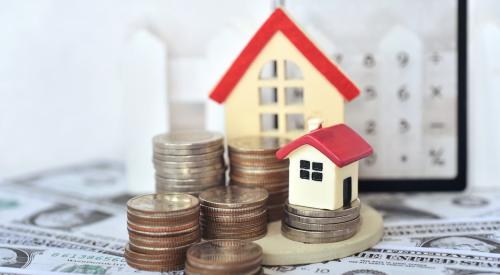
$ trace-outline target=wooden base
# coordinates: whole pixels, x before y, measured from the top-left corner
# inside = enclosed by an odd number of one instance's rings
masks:
[[[281,235],[281,221],[273,222],[268,225],[268,232],[265,237],[256,241],[263,249],[264,256],[263,261],[263,265],[289,265],[315,263],[325,261],[346,257],[365,250],[373,246],[379,242],[383,235],[383,222],[382,217],[377,211],[370,207],[363,204],[361,210],[361,226],[359,232],[351,238],[340,242],[320,244],[307,244],[290,240]]]

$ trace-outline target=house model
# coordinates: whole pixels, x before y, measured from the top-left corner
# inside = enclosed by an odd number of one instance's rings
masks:
[[[345,124],[340,124],[322,129],[321,123],[312,123],[312,131],[284,146],[275,154],[278,159],[289,158],[289,203],[302,206],[316,208],[334,210],[350,204],[354,200],[358,198],[358,164],[359,160],[371,154],[373,149],[363,138]]]
[[[211,93],[210,98],[219,103],[224,103],[225,109],[226,134],[228,138],[252,135],[275,136],[295,138],[307,132],[305,128],[305,122],[310,118],[321,118],[326,126],[342,123],[344,119],[344,102],[352,100],[359,94],[359,90],[341,70],[329,60],[291,19],[287,16],[283,10],[278,8],[271,15],[260,28],[227,71]]]

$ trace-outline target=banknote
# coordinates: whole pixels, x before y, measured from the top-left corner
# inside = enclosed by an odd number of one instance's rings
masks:
[[[328,262],[307,265],[266,267],[265,274],[328,274],[351,275],[359,274],[388,275],[412,274],[416,275],[429,274],[457,275],[500,274],[500,256],[495,254],[466,251],[458,251],[438,249],[420,248],[408,248],[385,246],[381,246],[377,248],[373,248],[350,257]]]
[[[361,194],[361,200],[377,209],[383,215],[385,224],[394,222],[422,220],[432,220],[450,218],[487,217],[495,216],[500,217],[500,192],[491,192],[470,191],[462,193],[455,192],[451,193],[383,193]]]
[[[35,238],[40,237],[55,241],[63,241],[93,248],[98,250],[121,255],[128,236],[126,224],[126,213],[124,208],[101,204],[92,200],[77,199],[57,194],[49,194],[34,192],[22,187],[16,188],[9,186],[0,185],[0,214],[2,218],[0,225],[0,231],[14,232]]]
[[[0,274],[45,274],[48,272],[55,274],[65,274],[69,273],[118,275],[119,274],[127,275],[130,274],[151,274],[148,272],[143,272],[130,268],[123,257],[102,254],[93,252],[69,249],[44,248],[24,246],[4,246],[0,245]],[[26,271],[21,273],[20,270]],[[168,274],[176,274],[172,272]]]
[[[482,218],[452,219],[410,222],[402,222],[390,224],[385,226],[385,233],[382,244],[395,245],[409,247],[424,247],[474,251],[500,254],[500,218],[492,217],[494,218]]]

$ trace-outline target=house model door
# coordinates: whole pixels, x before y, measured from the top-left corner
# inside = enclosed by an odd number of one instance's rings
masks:
[[[344,207],[349,206],[351,202],[352,192],[352,177],[349,177],[343,180],[343,205]]]

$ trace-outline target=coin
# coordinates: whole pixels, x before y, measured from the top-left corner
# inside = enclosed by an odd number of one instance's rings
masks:
[[[180,212],[185,212],[193,209],[199,207],[199,200],[195,197],[190,195],[178,193],[162,193],[160,194],[153,194],[138,196],[131,199],[127,202],[127,206],[129,210],[135,212],[149,214],[160,213],[164,214],[165,213],[177,214]]]
[[[267,203],[268,193],[265,189],[259,188],[248,188],[236,186],[228,186],[226,187],[218,187],[209,189],[200,194],[199,198],[203,205],[208,206],[222,208],[242,208],[255,206]]]
[[[196,174],[214,171],[220,170],[224,168],[225,171],[225,165],[221,162],[215,163],[217,164],[199,167],[187,168],[176,168],[160,167],[156,168],[156,172],[163,175],[183,175]]]
[[[266,208],[265,203],[257,205],[248,207],[234,208],[220,208],[201,205],[201,214],[211,216],[215,215],[218,216],[222,216],[226,215],[233,216],[241,216],[247,214],[251,214],[265,210]]]
[[[311,231],[333,231],[347,229],[353,229],[359,224],[360,220],[359,216],[354,219],[346,221],[334,223],[318,224],[301,222],[291,218],[291,216],[285,214],[284,219],[285,223],[295,228],[300,229]]]
[[[155,237],[168,237],[177,236],[183,234],[190,233],[194,231],[199,230],[199,226],[197,225],[195,226],[181,231],[167,232],[155,232],[139,230],[133,228],[127,227],[127,229],[129,233],[133,233],[139,235]]]
[[[262,248],[258,245],[254,243],[240,240],[214,240],[204,242],[191,246],[188,250],[186,255],[187,257],[187,261],[192,265],[198,267],[202,267],[206,265],[231,266],[248,263],[262,258]]]
[[[127,260],[127,264],[132,267],[140,270],[156,272],[167,272],[181,270],[184,268],[184,264],[180,265],[171,266],[167,265],[157,265],[145,264],[141,264],[134,262],[129,259],[125,259]]]
[[[168,149],[157,146],[154,147],[153,151],[159,154],[170,155],[182,156],[189,155],[202,155],[217,151],[223,150],[223,145],[221,144],[215,144],[217,145],[203,147],[199,148],[189,149]]]
[[[249,233],[215,233],[211,231],[202,231],[203,239],[207,240],[222,239],[228,239],[249,240],[253,241],[264,237],[267,233],[267,229],[265,226],[263,229]]]
[[[160,259],[168,257],[175,257],[178,255],[184,255],[187,250],[193,243],[190,243],[182,246],[172,247],[159,247],[143,246],[139,246],[129,242],[128,246],[129,246],[130,250],[137,253],[149,255],[152,258],[156,259]]]
[[[325,218],[329,217],[331,218],[352,215],[359,215],[361,204],[359,199],[355,199],[357,200],[352,201],[350,205],[341,208],[336,210],[328,210],[313,208],[306,207],[290,204],[287,201],[285,204],[285,209],[290,213],[295,214],[300,216],[315,217],[325,217]]]
[[[154,159],[166,162],[176,162],[174,161],[183,162],[190,162],[201,161],[209,159],[219,158],[224,154],[224,150],[220,148],[220,150],[201,155],[188,155],[180,156],[161,154],[154,152],[153,155]]]
[[[225,173],[225,167],[221,167],[221,168],[211,170],[204,172],[198,173],[184,174],[164,173],[164,171],[158,170],[156,170],[156,175],[164,179],[172,179],[177,180],[175,179],[184,180],[188,180],[201,179],[209,177],[215,177],[220,176]]]
[[[285,144],[289,143],[290,140],[284,138],[274,137],[250,136],[252,137],[245,137],[235,138],[228,141],[228,147],[232,152],[249,153],[257,154],[262,153],[274,153]]]
[[[155,179],[157,183],[165,184],[168,185],[172,184],[179,185],[209,185],[215,183],[220,183],[221,181],[225,181],[225,174],[221,173],[221,174],[208,177],[201,178],[195,179],[171,179],[165,178],[159,175],[156,175]]]
[[[167,247],[176,247],[181,246],[199,241],[201,236],[199,231],[193,231],[193,232],[185,234],[173,236],[168,238],[148,237],[135,234],[129,232],[129,242],[137,246],[154,247],[166,248]]]
[[[176,232],[185,230],[193,227],[198,224],[198,219],[196,219],[186,223],[174,225],[171,225],[165,226],[161,224],[151,223],[144,223],[140,224],[134,223],[130,221],[127,221],[127,226],[135,231],[146,232]]]
[[[343,222],[351,221],[359,217],[359,213],[353,212],[350,214],[345,216],[331,217],[312,217],[302,216],[291,213],[287,211],[285,211],[285,217],[292,222],[320,225],[345,223]],[[295,227],[292,223],[287,223]],[[296,228],[300,228],[302,227],[298,227]]]
[[[343,240],[353,236],[359,229],[360,223],[357,223],[357,225],[351,228],[332,231],[312,231],[299,229],[292,227],[285,223],[282,223],[281,229],[283,234],[288,238],[295,240],[299,240],[302,242],[311,243],[322,240]]]
[[[153,138],[153,142],[154,146],[155,146],[167,149],[187,149],[200,148],[223,143],[223,136],[218,133],[207,131],[198,131],[190,131],[174,132],[163,134],[158,135]]]
[[[192,220],[196,220],[199,215],[199,207],[195,207],[192,211],[187,211],[178,215],[163,215],[159,213],[152,215],[137,215],[139,214],[127,211],[127,219],[132,222],[140,224],[145,223],[151,223],[159,225],[168,225],[184,223]]]
[[[200,215],[200,220],[208,220],[223,223],[239,223],[250,222],[254,221],[259,220],[264,216],[266,215],[267,211],[266,209],[261,209],[263,210],[256,213],[245,214],[229,215],[224,216],[222,215],[215,215],[211,216],[209,215],[205,215],[203,212],[201,216]]]
[[[194,168],[199,167],[210,166],[215,165],[219,163],[224,163],[224,159],[223,156],[213,158],[196,161],[190,161],[186,162],[176,161],[164,161],[153,158],[153,161],[155,168],[166,168],[164,169],[170,168],[175,169]]]

